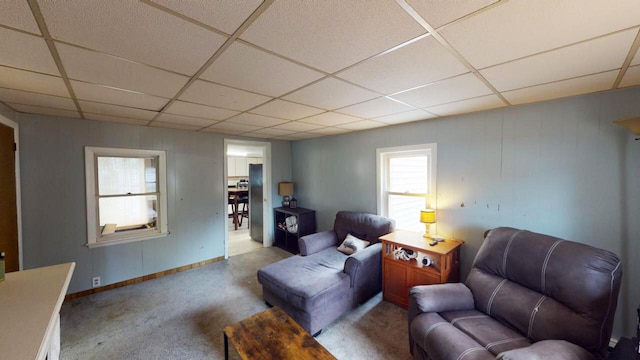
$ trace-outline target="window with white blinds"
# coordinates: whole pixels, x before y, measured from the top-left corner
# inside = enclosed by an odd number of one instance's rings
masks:
[[[378,167],[378,213],[396,220],[396,229],[410,230],[418,232],[424,232],[424,225],[419,221],[421,209],[435,207],[435,166],[436,144],[427,144],[412,146],[377,149]]]

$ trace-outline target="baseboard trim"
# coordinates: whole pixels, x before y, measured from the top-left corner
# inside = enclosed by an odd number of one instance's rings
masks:
[[[66,301],[90,295],[122,287],[139,283],[150,280],[159,278],[163,276],[180,272],[199,267],[223,260],[225,258],[222,256],[179,267],[131,279],[111,284],[66,295],[64,300]]]

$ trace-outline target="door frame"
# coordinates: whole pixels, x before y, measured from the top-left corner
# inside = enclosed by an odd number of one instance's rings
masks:
[[[230,139],[224,138],[224,144],[223,193],[224,197],[223,206],[221,214],[224,214],[224,258],[229,259],[229,231],[227,223],[228,203],[227,204],[228,192],[228,156],[227,154],[229,145],[248,145],[262,148],[263,158],[263,247],[272,247],[273,229],[272,193],[272,188],[271,184],[272,180],[271,157],[271,143],[267,142],[246,140]]]
[[[20,151],[18,123],[0,114],[0,123],[13,128],[14,134],[14,141],[16,145],[15,158],[16,196],[17,225],[18,239],[19,263],[19,270],[23,270],[23,253],[22,238],[21,197],[20,174]]]

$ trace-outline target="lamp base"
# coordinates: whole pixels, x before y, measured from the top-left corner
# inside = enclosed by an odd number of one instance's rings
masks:
[[[282,207],[289,207],[290,205],[290,197],[288,196],[284,196],[283,199],[282,203]]]
[[[425,232],[423,236],[425,238],[431,238],[430,233],[430,224],[426,223],[425,224]]]

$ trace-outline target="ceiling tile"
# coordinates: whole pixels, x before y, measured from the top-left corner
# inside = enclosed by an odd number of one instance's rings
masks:
[[[459,114],[485,110],[507,106],[497,95],[489,95],[447,104],[439,105],[427,108],[425,110],[441,116]]]
[[[270,134],[266,134],[257,132],[250,132],[248,133],[243,133],[242,136],[247,137],[265,139],[269,139],[274,138],[274,135]]]
[[[192,117],[170,114],[163,113],[155,120],[151,123],[159,122],[176,124],[180,124],[192,126],[197,126],[200,128],[210,126],[218,122],[217,120],[212,120]]]
[[[238,111],[230,110],[186,102],[176,100],[164,111],[167,113],[216,120],[224,120],[239,113]]]
[[[3,65],[55,75],[59,76],[60,73],[43,38],[0,27],[0,57],[0,65]]]
[[[53,116],[67,117],[76,118],[80,118],[80,114],[76,111],[61,109],[27,105],[10,103],[6,103],[10,106],[17,111],[25,113],[46,115]]]
[[[324,110],[290,102],[276,99],[277,100],[272,101],[250,111],[257,114],[275,117],[292,120],[296,120],[324,112]]]
[[[473,74],[466,74],[454,78],[445,80],[409,91],[393,95],[392,97],[399,100],[415,106],[423,108],[429,106],[458,101],[479,96],[491,94],[492,92],[488,87]]]
[[[365,102],[344,108],[337,110],[342,113],[363,118],[373,118],[413,110],[413,108],[411,107],[383,97]]]
[[[334,126],[351,122],[362,120],[361,118],[351,116],[342,114],[331,112],[324,113],[309,117],[301,120],[301,122],[320,125],[325,126]]]
[[[245,0],[241,1],[215,0],[186,1],[182,0],[152,0],[156,3],[210,26],[227,33],[231,34],[236,31],[241,24],[259,7],[263,0]]]
[[[329,1],[275,1],[240,37],[257,45],[314,67],[331,73],[402,43],[427,32],[392,0],[379,0],[372,4],[366,1],[353,1],[331,0]]]
[[[272,128],[265,128],[263,129],[257,130],[245,135],[250,136],[254,135],[255,134],[260,134],[264,135],[277,136],[288,135],[294,133],[293,131],[286,130],[282,129]]]
[[[640,85],[640,66],[634,66],[628,68],[620,84],[620,87],[625,87],[637,85]]]
[[[167,128],[183,130],[194,131],[200,130],[203,127],[201,126],[184,124],[180,123],[168,123],[156,121],[153,122],[149,124],[149,126],[154,127]]]
[[[288,120],[253,114],[247,113],[242,113],[227,120],[227,121],[241,123],[245,124],[265,127],[269,127],[289,122]]]
[[[502,93],[503,96],[511,103],[515,105],[571,96],[612,89],[611,88],[617,76],[618,71],[610,71],[608,72],[546,84],[531,87]]]
[[[138,1],[66,0],[64,1],[40,1],[40,8],[46,20],[49,31],[54,39],[62,40],[117,56],[189,75],[193,75],[213,54],[225,41],[226,37],[222,36]]]
[[[472,65],[478,69],[552,49],[638,25],[640,21],[640,7],[637,0],[622,0],[611,2],[596,0],[567,0],[563,1],[509,1],[477,15],[443,28],[441,33]]]
[[[77,111],[76,107],[72,99],[63,97],[45,95],[15,90],[0,88],[0,101],[19,104],[53,108]]]
[[[403,123],[422,120],[429,119],[436,117],[436,116],[421,109],[417,109],[401,113],[389,115],[372,119],[376,121],[388,124],[394,124]]]
[[[271,98],[264,96],[232,88],[199,80],[192,83],[179,98],[183,100],[234,110],[244,111],[271,100]]]
[[[120,123],[127,124],[146,126],[149,122],[148,120],[129,118],[127,117],[113,116],[100,114],[84,113],[85,118],[91,120]]]
[[[415,11],[433,27],[436,28],[456,20],[481,9],[498,1],[496,0],[475,0],[471,1],[467,0],[432,0],[428,1],[420,0],[407,0],[407,2]]]
[[[260,126],[256,126],[225,121],[222,121],[208,128],[214,129],[227,130],[233,131],[244,132],[254,131],[263,128]]]
[[[63,80],[59,77],[48,75],[34,73],[0,66],[0,87],[8,88],[39,93],[54,95],[65,97],[69,97],[69,93],[65,85]]]
[[[117,89],[112,87],[71,80],[71,84],[78,99],[91,101],[108,103],[125,106],[158,111],[162,109],[167,103],[168,99],[126,90]]]
[[[361,88],[348,83],[328,76],[327,78],[296,91],[284,97],[285,99],[325,109],[330,110],[372,99],[379,96],[378,94]]]
[[[321,137],[323,135],[319,134],[315,134],[310,132],[302,132],[300,133],[296,133],[289,136],[290,138],[297,139],[305,139]]]
[[[97,114],[114,116],[149,120],[153,119],[158,113],[153,111],[139,109],[108,104],[86,101],[81,100],[79,102],[83,112]]]
[[[337,126],[338,127],[353,130],[362,130],[375,128],[385,126],[389,125],[388,124],[371,120],[363,120],[357,122],[345,124]]]
[[[322,125],[312,124],[302,122],[298,121],[292,121],[294,122],[289,122],[281,125],[275,126],[272,128],[278,129],[287,130],[295,132],[299,132],[316,130],[323,127]]]
[[[173,97],[188,81],[187,77],[164,71],[107,55],[63,44],[57,43],[56,46],[68,76],[73,79],[129,90],[141,92],[147,94],[169,97]]]
[[[230,135],[239,135],[243,133],[244,131],[233,130],[225,129],[221,129],[208,127],[200,130],[198,131],[203,132],[212,133]]]
[[[372,58],[361,63],[338,74],[338,76],[358,84],[385,94],[389,94],[423,85],[470,71],[434,39],[430,36],[383,55]]]
[[[346,133],[353,131],[348,129],[343,128],[331,127],[324,127],[326,128],[321,128],[310,132],[314,134],[327,135],[334,135]]]
[[[40,35],[41,33],[32,13],[27,1],[2,1],[2,11],[0,11],[0,24],[5,25]]]
[[[640,50],[639,48],[635,55],[633,59],[632,58],[631,66],[640,65]]]
[[[636,28],[626,31],[533,56],[485,69],[479,72],[498,90],[505,91],[587,75],[620,68],[624,61],[637,33]]]
[[[205,71],[201,77],[208,80],[238,88],[271,96],[279,96],[325,76],[321,73],[236,41]]]

